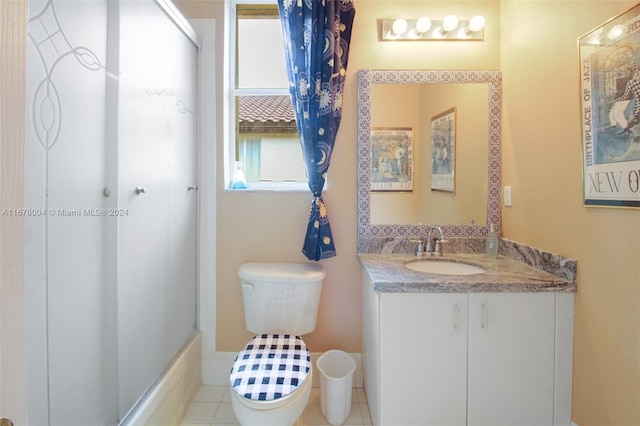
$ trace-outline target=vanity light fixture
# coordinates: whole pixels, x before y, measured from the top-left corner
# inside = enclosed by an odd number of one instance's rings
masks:
[[[433,20],[426,16],[421,17],[417,19],[406,19],[402,18],[392,19],[381,19],[381,40],[386,41],[402,41],[413,40],[430,41],[453,40],[461,40],[484,41],[484,34],[485,18],[480,15],[475,16],[468,20],[459,20],[458,16],[451,14],[440,20]]]

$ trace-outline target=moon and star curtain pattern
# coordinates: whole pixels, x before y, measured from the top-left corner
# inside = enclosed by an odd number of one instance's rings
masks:
[[[327,212],[322,193],[342,112],[342,103],[352,27],[356,11],[352,0],[279,0],[278,4],[283,33],[291,98],[301,142],[310,190],[313,194],[309,221],[302,251],[308,259],[316,261],[337,256]]]

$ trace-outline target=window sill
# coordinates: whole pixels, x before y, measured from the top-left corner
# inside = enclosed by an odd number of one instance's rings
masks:
[[[308,182],[263,182],[261,183],[249,183],[247,188],[243,189],[234,189],[226,187],[224,191],[227,192],[294,192],[309,192]]]

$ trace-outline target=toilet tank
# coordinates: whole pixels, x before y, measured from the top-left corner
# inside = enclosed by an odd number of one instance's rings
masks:
[[[321,290],[323,280],[326,274],[324,268],[320,264],[304,263],[246,263],[241,266],[238,272],[241,282],[244,306],[246,328],[250,331],[257,334],[286,334],[301,335],[309,333],[315,329]]]

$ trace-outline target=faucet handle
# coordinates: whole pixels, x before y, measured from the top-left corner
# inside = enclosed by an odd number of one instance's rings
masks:
[[[419,240],[410,240],[410,242],[419,244],[418,245],[417,248],[415,255],[419,257],[423,255],[424,254],[423,243],[421,239],[417,239]]]
[[[444,254],[443,251],[443,244],[448,242],[448,240],[443,239],[441,240],[436,238],[435,241],[434,257],[435,256],[441,256]]]

